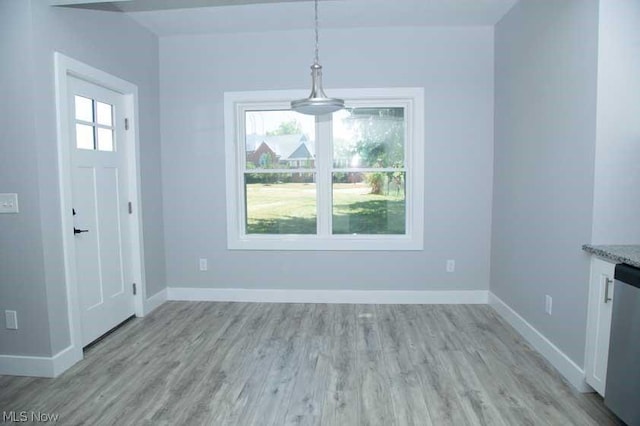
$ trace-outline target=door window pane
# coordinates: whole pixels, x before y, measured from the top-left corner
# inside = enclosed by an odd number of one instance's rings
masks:
[[[108,104],[96,101],[96,117],[97,123],[102,125],[109,126],[113,126],[113,107]]]
[[[245,173],[246,215],[246,234],[315,234],[317,230],[316,194],[315,173]]]
[[[333,114],[333,163],[335,168],[404,168],[405,127],[404,108],[398,107],[381,108],[362,107],[341,110]]]
[[[405,234],[405,211],[406,207],[405,192],[405,173],[389,171],[377,173],[333,173],[332,179],[333,183],[332,194],[333,199],[332,230],[333,234]]]
[[[93,126],[89,125],[80,124],[76,124],[76,145],[78,149],[94,150],[95,148],[94,133]]]
[[[115,150],[113,120],[114,109],[112,105],[89,98],[77,95],[75,95],[76,145],[78,149],[96,150],[110,152]]]
[[[97,128],[98,140],[98,151],[114,151],[113,129]]]
[[[93,122],[93,103],[92,99],[91,99],[76,95],[75,98],[75,116],[76,120],[81,120],[87,122]]]
[[[276,111],[246,111],[245,116],[245,147],[246,169],[286,169],[301,168],[310,169],[315,168],[315,122],[314,117],[297,113],[292,111],[274,110]]]

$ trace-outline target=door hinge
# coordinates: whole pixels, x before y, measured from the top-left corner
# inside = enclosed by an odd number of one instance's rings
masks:
[[[132,286],[133,291],[133,295],[136,295],[137,294],[137,290],[136,283],[133,283]]]
[[[124,121],[125,130],[129,130],[130,126],[129,125],[129,119],[127,118],[125,118]]]
[[[132,214],[133,210],[132,206],[132,202],[128,202],[128,213],[131,214]]]

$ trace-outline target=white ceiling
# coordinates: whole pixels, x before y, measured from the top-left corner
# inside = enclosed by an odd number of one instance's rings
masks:
[[[309,0],[127,0],[112,3],[120,10],[126,13],[138,22],[160,36],[213,33],[254,32],[310,28],[313,24],[313,2]],[[321,28],[343,28],[397,26],[493,26],[519,0],[321,0],[319,10]],[[104,4],[97,5],[103,8]]]

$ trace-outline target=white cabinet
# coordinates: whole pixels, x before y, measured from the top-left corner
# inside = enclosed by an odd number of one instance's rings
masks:
[[[587,326],[585,364],[586,382],[604,397],[605,391],[609,344],[612,313],[612,305],[614,286],[614,276],[615,264],[603,260],[594,256],[591,261]]]

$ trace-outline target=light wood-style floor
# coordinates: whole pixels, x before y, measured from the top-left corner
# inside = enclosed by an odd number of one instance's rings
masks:
[[[512,328],[504,323],[488,305],[352,305],[213,303],[168,302],[145,318],[131,321],[85,352],[85,359],[56,380],[0,376],[0,411],[36,411],[60,414],[59,425],[277,425],[300,424],[331,425],[602,425],[619,424],[603,405],[599,396],[575,393],[538,353],[529,348]]]

